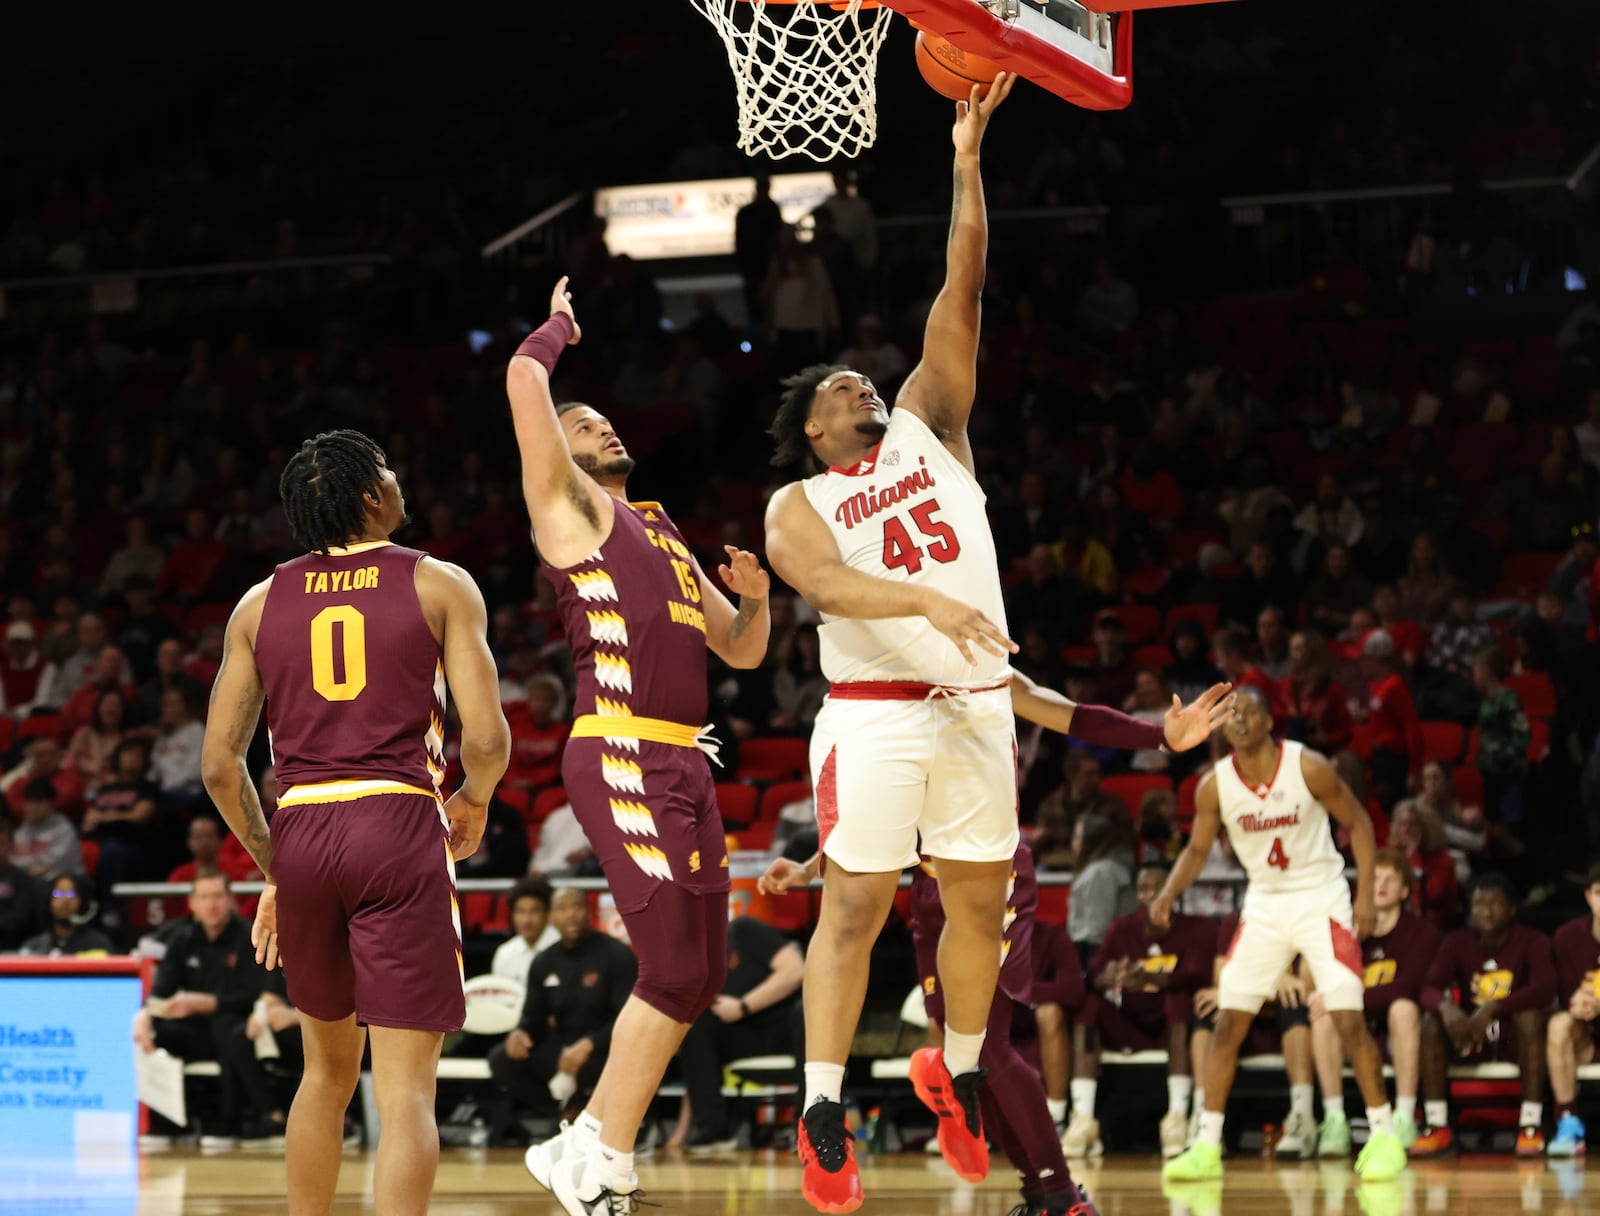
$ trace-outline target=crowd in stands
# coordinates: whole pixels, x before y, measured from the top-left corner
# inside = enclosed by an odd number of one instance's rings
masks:
[[[991,206],[1105,204],[1107,219],[995,226],[972,440],[1002,562],[1017,667],[1048,687],[1152,719],[1221,678],[1263,690],[1282,734],[1326,752],[1370,811],[1410,912],[1443,934],[1495,934],[1468,913],[1493,889],[1549,928],[1595,884],[1584,863],[1600,861],[1600,304],[1547,291],[1560,261],[1479,179],[1566,169],[1592,131],[1566,100],[1595,88],[1594,41],[1512,41],[1474,111],[1435,112],[1426,83],[1462,64],[1405,36],[1406,12],[1372,6],[1392,31],[1357,110],[1327,119],[1326,39],[1336,33],[1321,14],[1221,9],[1196,17],[1192,46],[1159,29],[1141,49],[1140,101],[1123,121],[1077,114],[998,123],[986,168]],[[474,53],[430,47],[431,81],[470,75],[474,88],[432,90],[416,125],[369,122],[379,85],[414,95],[418,75],[332,53],[243,71],[220,106],[192,104],[206,77],[173,75],[118,120],[152,107],[185,132],[154,151],[64,96],[58,123],[0,141],[0,163],[39,187],[0,198],[0,278],[364,251],[394,259],[368,276],[320,271],[151,288],[127,316],[84,316],[50,293],[12,295],[0,372],[0,949],[62,955],[128,947],[155,925],[216,944],[241,931],[224,886],[258,876],[203,796],[198,749],[230,605],[291,550],[276,478],[298,441],[329,426],[358,426],[383,444],[414,518],[398,539],[468,567],[484,588],[515,750],[470,877],[598,874],[560,788],[573,679],[550,588],[535,574],[500,378],[505,359],[557,269],[570,270],[586,340],[563,360],[555,390],[607,411],[708,571],[728,542],[760,549],[762,505],[776,483],[763,433],[781,374],[820,357],[869,370],[887,397],[914,364],[942,256],[942,226],[879,228],[873,218],[920,212],[944,190],[942,107],[846,175],[804,244],[759,206],[740,225],[747,318],[705,295],[688,325],[664,326],[662,292],[643,265],[609,253],[599,224],[535,267],[487,268],[476,247],[575,185],[576,154],[621,130],[613,176],[697,176],[735,169],[709,123],[670,138],[637,101],[667,64],[642,28],[615,36],[640,88],[568,123],[534,154],[514,140],[538,98],[507,106],[485,64]],[[1098,1023],[1107,991],[1161,990],[1106,945],[1137,930],[1137,876],[1181,850],[1199,776],[1224,753],[1101,752],[1025,725],[1019,732],[1019,807],[1041,871],[1074,875],[1064,919],[1089,995],[1043,1033]],[[713,670],[711,702],[727,743],[722,809],[739,846],[764,852],[805,831],[804,741],[824,694],[814,613],[778,588],[768,660],[756,671]],[[1269,299],[1226,295],[1204,278],[1221,256],[1204,233],[1220,188],[1292,190],[1450,178],[1451,203],[1400,233],[1404,257],[1376,267],[1332,228],[1314,241],[1315,273]],[[198,980],[165,973],[156,994],[169,1004],[139,1035],[226,1063],[228,1125],[270,1135],[283,1100],[252,1065],[263,1028],[292,1041],[293,1010],[265,976]],[[531,1110],[599,1068],[607,1012],[534,1006],[492,1057],[497,1080]],[[508,977],[561,963],[549,950],[605,949],[571,899],[572,940],[543,940],[563,898],[534,883],[468,923],[504,933]],[[1516,277],[1530,316],[1566,318],[1556,339],[1503,312],[1430,330],[1411,311],[1416,299]],[[1439,1036],[1464,1036],[1444,990],[1479,983],[1465,965],[1416,989],[1424,1101],[1436,1098]],[[770,988],[743,1014],[726,1004],[686,1047],[705,1068],[739,1049],[742,1018],[770,1034],[794,1006]],[[1239,871],[1222,843],[1189,911],[1225,915]],[[1563,1043],[1595,1013],[1556,957]],[[492,116],[461,149],[417,138],[465,111]],[[118,900],[116,883],[168,879],[193,885],[187,900]],[[719,1143],[727,1115],[702,1084],[691,1139]],[[1215,936],[1184,967],[1191,1011],[1203,1008]],[[1220,142],[1202,166],[1189,135],[1203,105]],[[277,796],[263,735],[251,755],[269,814]],[[791,977],[786,946],[763,937],[758,950]],[[1182,1056],[1171,1025],[1138,1033]],[[1281,80],[1283,106],[1258,104],[1266,80]],[[357,110],[328,102],[367,89]]]

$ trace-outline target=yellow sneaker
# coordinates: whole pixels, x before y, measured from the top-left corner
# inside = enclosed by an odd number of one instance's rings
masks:
[[[1203,1182],[1220,1180],[1222,1176],[1221,1148],[1202,1142],[1196,1142],[1177,1157],[1167,1162],[1163,1168],[1163,1177],[1170,1182]]]

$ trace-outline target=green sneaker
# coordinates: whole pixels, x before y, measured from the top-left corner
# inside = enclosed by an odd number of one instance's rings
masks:
[[[1394,1133],[1401,1143],[1402,1148],[1407,1149],[1417,1140],[1419,1133],[1413,1118],[1405,1115],[1395,1114],[1392,1123]]]
[[[1221,1148],[1197,1141],[1181,1154],[1163,1165],[1163,1177],[1169,1181],[1178,1182],[1200,1182],[1217,1180],[1222,1177]]]
[[[1344,1112],[1326,1113],[1318,1131],[1315,1153],[1318,1158],[1340,1158],[1347,1157],[1351,1150],[1351,1136],[1349,1122]]]
[[[1355,1162],[1355,1171],[1364,1182],[1384,1182],[1398,1177],[1405,1169],[1407,1162],[1406,1153],[1396,1133],[1390,1132],[1372,1134]]]

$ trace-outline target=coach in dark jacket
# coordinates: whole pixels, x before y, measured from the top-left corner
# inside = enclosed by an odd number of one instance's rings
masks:
[[[609,1050],[612,1026],[637,981],[637,962],[629,947],[591,928],[587,900],[580,891],[565,888],[554,895],[549,917],[561,940],[533,957],[529,970],[521,1024],[488,1056],[491,1074],[500,1087],[535,1113],[549,1115],[588,1092],[598,1079]],[[551,1082],[560,1073],[571,1079],[567,1099],[559,1099],[551,1093]]]

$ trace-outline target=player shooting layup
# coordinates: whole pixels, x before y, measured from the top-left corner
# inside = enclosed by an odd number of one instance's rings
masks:
[[[822,1212],[849,1212],[861,1204],[861,1185],[841,1102],[843,1074],[865,993],[871,948],[887,916],[901,870],[918,862],[918,835],[937,866],[947,922],[939,950],[940,977],[948,997],[946,1047],[925,1085],[949,1103],[940,1143],[982,1142],[979,1059],[998,974],[1006,891],[1017,841],[1014,741],[1003,605],[994,546],[966,432],[974,397],[987,227],[978,156],[984,128],[1016,79],[1002,73],[983,100],[957,103],[953,213],[946,281],[929,314],[922,360],[906,380],[891,416],[868,378],[844,367],[815,366],[792,376],[772,427],[778,465],[809,459],[828,470],[775,493],[766,516],[766,544],[772,568],[822,614],[822,664],[832,688],[813,729],[811,761],[822,847],[829,868],[805,986],[806,1090],[799,1135],[804,1197]]]
[[[461,1028],[465,1014],[454,862],[474,853],[485,830],[488,805],[511,749],[480,591],[464,570],[388,541],[405,516],[403,497],[381,450],[366,436],[345,429],[309,439],[286,466],[279,486],[293,535],[308,551],[247,592],[232,615],[205,733],[202,768],[208,793],[267,879],[253,931],[258,957],[270,968],[283,961],[290,1000],[300,1010],[306,1066],[286,1124],[288,1205],[291,1216],[319,1216],[332,1208],[342,1152],[344,1113],[357,1086],[367,1031],[382,1131],[375,1171],[375,1203],[379,1216],[419,1216],[428,1209],[439,1154],[434,1114],[436,1068],[444,1032]],[[282,789],[270,833],[244,763],[265,698],[274,759]],[[464,784],[447,803],[440,800],[447,683],[461,720]]]
[[[633,1150],[639,1123],[691,1024],[721,992],[727,963],[729,873],[724,834],[708,763],[698,748],[707,709],[707,649],[734,667],[755,668],[763,659],[769,634],[768,577],[752,554],[729,548],[722,581],[741,598],[738,610],[704,574],[660,504],[627,502],[626,479],[636,465],[606,419],[586,405],[553,405],[548,382],[562,348],[579,337],[563,277],[553,293],[550,319],[525,340],[508,366],[507,385],[523,467],[523,489],[545,575],[555,587],[578,678],[577,718],[564,756],[562,777],[573,808],[600,861],[639,960],[638,980],[612,1031],[613,1049],[587,1107],[574,1126],[527,1151],[527,1167],[572,1216],[619,1215],[634,1210]]]
[[[1262,1004],[1275,994],[1279,980],[1298,954],[1305,960],[1356,1072],[1372,1133],[1355,1166],[1363,1180],[1375,1182],[1395,1178],[1405,1167],[1406,1154],[1395,1133],[1378,1050],[1365,1025],[1363,963],[1357,936],[1366,937],[1374,927],[1373,876],[1374,835],[1368,814],[1324,757],[1295,742],[1275,742],[1267,699],[1257,688],[1237,689],[1234,718],[1227,731],[1235,749],[1198,785],[1193,836],[1150,910],[1151,923],[1165,928],[1175,900],[1200,873],[1222,824],[1249,879],[1241,920],[1218,980],[1219,1013],[1205,1080],[1205,1106],[1196,1143],[1163,1168],[1172,1181],[1203,1181],[1220,1178],[1224,1111],[1235,1073],[1239,1048]],[[1358,888],[1353,911],[1342,859],[1331,838],[1330,816],[1349,830],[1358,871]]]

